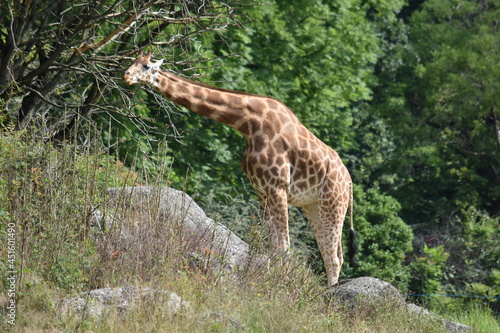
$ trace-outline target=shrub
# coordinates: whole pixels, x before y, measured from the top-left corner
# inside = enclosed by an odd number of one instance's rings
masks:
[[[364,276],[370,276],[379,278],[391,283],[402,289],[406,289],[410,276],[409,268],[405,264],[406,256],[412,249],[413,231],[398,215],[401,207],[397,200],[392,197],[382,194],[376,186],[364,191],[360,186],[354,185],[354,212],[353,216],[358,242],[357,266],[344,269],[345,277]],[[347,239],[348,227],[344,227],[344,239]]]
[[[26,270],[39,275],[60,288],[79,290],[89,283],[86,272],[97,260],[93,243],[89,240],[90,221],[92,212],[104,199],[105,190],[110,184],[117,185],[135,182],[135,176],[122,165],[106,155],[97,145],[84,147],[88,151],[80,153],[83,148],[73,144],[64,144],[56,148],[51,143],[46,143],[24,131],[15,132],[5,131],[0,134],[0,217],[3,226],[10,223],[16,226],[17,249],[16,266],[20,274],[19,286],[23,286],[22,275]],[[5,233],[2,233],[2,244],[6,244]],[[6,255],[2,251],[2,259]]]
[[[410,282],[410,290],[420,294],[436,294],[444,291],[442,287],[442,282],[444,275],[444,271],[449,255],[445,250],[443,245],[434,248],[424,245],[423,256],[417,257],[415,261],[410,265],[412,273],[412,278]],[[429,300],[435,300],[435,298],[429,298]]]

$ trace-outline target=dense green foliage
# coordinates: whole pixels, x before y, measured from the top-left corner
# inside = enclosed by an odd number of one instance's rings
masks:
[[[413,232],[409,226],[397,215],[400,209],[400,205],[394,198],[381,194],[375,186],[364,192],[361,187],[356,187],[354,194],[358,201],[355,211],[355,228],[359,235],[358,248],[358,267],[346,269],[347,276],[372,276],[380,278],[393,284],[405,288],[410,278],[410,272],[405,263],[405,257],[412,249]]]
[[[500,143],[498,116],[499,103],[498,96],[499,55],[498,28],[496,22],[500,9],[495,1],[427,1],[409,19],[409,52],[398,56],[403,63],[396,70],[383,66],[381,76],[383,80],[375,103],[378,113],[390,127],[399,142],[383,167],[393,172],[398,181],[390,184],[390,192],[402,202],[405,220],[410,223],[437,223],[446,221],[456,209],[471,206],[486,210],[494,216],[498,216],[500,205],[499,185]]]
[[[84,143],[88,138],[88,127],[99,126],[111,153],[129,165],[140,166],[144,182],[157,172],[158,160],[170,166],[167,182],[192,194],[221,222],[230,224],[248,239],[265,233],[255,195],[239,166],[245,142],[237,132],[216,122],[181,109],[152,92],[139,88],[126,89],[116,81],[138,47],[149,47],[172,71],[226,88],[273,96],[288,105],[308,128],[342,156],[356,183],[354,217],[360,245],[359,267],[344,266],[342,278],[363,275],[377,276],[419,293],[467,293],[499,297],[500,152],[500,124],[499,120],[500,34],[499,30],[500,4],[497,0],[416,0],[406,3],[400,0],[276,1],[260,6],[251,1],[167,1],[98,1],[75,7],[43,1],[33,2],[6,1],[0,5],[0,124],[14,123],[17,129],[30,129],[29,138],[58,139],[74,136]],[[304,255],[318,273],[322,271],[312,232],[298,209],[291,212],[292,241],[297,252]],[[80,268],[54,262],[50,272],[62,278],[60,286],[79,283]],[[82,258],[71,248],[60,259],[70,263]],[[36,164],[23,171],[31,177],[39,177]],[[32,183],[45,189],[54,185],[33,178]],[[4,142],[5,156],[24,147],[11,148]],[[115,29],[126,22],[129,29],[122,34]],[[1,207],[0,217],[11,214],[8,207]],[[86,14],[88,25],[74,18]],[[133,24],[126,20],[139,13]],[[36,201],[36,190],[28,193]],[[65,168],[56,164],[50,170]]]
[[[361,193],[357,194],[355,222],[360,228],[361,246],[365,243],[384,244],[374,233],[390,235],[392,230],[400,233],[390,251],[390,259],[361,249],[361,266],[357,270],[347,269],[348,274],[375,274],[379,266],[394,267],[393,275],[379,274],[382,278],[406,281],[411,274],[411,291],[426,293],[431,290],[455,293],[471,289],[471,284],[480,280],[491,288],[495,285],[490,277],[498,263],[498,227],[500,147],[498,117],[498,74],[498,30],[493,20],[498,9],[494,3],[456,2],[413,4],[395,16],[402,3],[359,5],[351,3],[327,4],[312,2],[290,3],[276,1],[273,5],[253,8],[249,13],[252,22],[246,23],[246,29],[229,29],[223,47],[216,43],[215,54],[226,56],[227,47],[242,58],[224,58],[211,76],[212,80],[226,82],[223,87],[277,97],[286,103],[311,130],[343,156],[355,179],[367,193],[373,193],[382,202],[395,198],[400,204],[386,206],[383,226],[375,227],[377,219],[367,213],[374,205]],[[200,195],[211,193],[222,199],[228,192],[248,196],[249,188],[238,165],[244,144],[240,136],[232,130],[210,120],[195,115],[186,119],[187,134],[182,141],[197,150],[186,149],[175,142],[171,147],[180,168],[189,169]],[[406,241],[412,234],[408,229],[391,226],[391,217],[399,214],[407,224],[415,226],[418,237],[415,242],[415,255],[409,257],[410,261],[428,256],[434,246],[442,245],[444,260],[437,275],[427,281],[417,264],[400,269],[395,266],[405,264],[404,253],[411,250]],[[484,210],[484,215],[496,229],[487,240],[479,236],[464,242],[461,221],[470,221],[471,216],[465,213],[471,209]],[[463,273],[467,266],[462,264],[463,257],[446,254],[476,243],[492,260],[479,268],[485,273],[472,276]],[[310,246],[314,244],[307,232],[304,220],[297,215],[295,229],[300,231],[296,238]],[[364,220],[369,227],[364,231]],[[490,289],[488,295],[497,295]]]
[[[407,30],[403,38],[397,30],[392,37],[398,42],[380,62],[378,67],[380,84],[375,88],[375,97],[366,108],[373,113],[369,118],[384,124],[377,127],[384,136],[383,155],[376,165],[372,165],[370,180],[378,182],[382,191],[395,197],[402,205],[401,217],[415,229],[417,235],[411,287],[415,291],[424,293],[434,291],[498,296],[495,279],[500,258],[498,243],[499,209],[500,127],[498,121],[498,76],[500,57],[498,50],[499,33],[496,18],[500,13],[499,3],[495,1],[425,1],[418,7],[404,12]]]

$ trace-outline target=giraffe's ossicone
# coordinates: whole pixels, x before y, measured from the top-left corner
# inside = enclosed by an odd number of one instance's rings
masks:
[[[355,241],[352,219],[352,183],[350,175],[337,153],[312,134],[284,104],[272,98],[218,88],[186,79],[159,69],[163,61],[151,62],[151,51],[145,56],[139,56],[126,72],[123,79],[126,84],[147,84],[152,86],[168,99],[197,113],[234,128],[244,136],[247,146],[241,165],[258,195],[270,227],[271,245],[274,252],[284,252],[290,247],[288,223],[288,203],[301,207],[306,215],[312,227],[324,261],[329,286],[337,283],[343,260],[341,240],[343,224],[347,210],[351,206],[349,254],[352,263],[354,263]]]

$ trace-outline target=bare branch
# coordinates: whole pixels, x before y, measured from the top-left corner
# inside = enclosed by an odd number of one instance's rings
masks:
[[[201,41],[211,35],[221,36],[229,25],[238,25],[237,9],[226,3],[216,1],[156,0],[120,0],[84,1],[74,4],[64,0],[44,1],[19,1],[7,0],[0,3],[0,21],[5,29],[0,32],[0,96],[4,101],[11,119],[17,119],[17,128],[25,128],[34,122],[44,122],[43,126],[34,126],[48,132],[41,133],[41,137],[67,138],[72,128],[79,128],[78,122],[90,120],[93,115],[102,118],[103,114],[124,126],[132,126],[143,133],[158,131],[148,114],[159,107],[167,123],[164,135],[180,136],[169,115],[179,113],[178,108],[155,93],[149,94],[147,99],[143,100],[122,85],[119,79],[126,64],[132,61],[131,55],[141,49],[151,47],[156,49],[156,56],[166,59],[176,71],[187,72],[191,75],[203,75],[202,71],[212,67],[209,62],[214,60],[213,55],[205,56]],[[180,47],[181,52],[173,51]]]
[[[142,15],[142,13],[134,13],[122,24],[120,26],[99,42],[88,45],[83,45],[75,51],[80,55],[86,52],[91,49],[97,50],[98,51],[104,46],[117,38],[122,34],[130,29]]]

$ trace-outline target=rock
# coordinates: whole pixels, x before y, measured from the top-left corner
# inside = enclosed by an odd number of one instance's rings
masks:
[[[452,333],[462,333],[471,332],[473,331],[471,327],[470,326],[455,322],[446,320],[444,319],[440,319],[443,325],[447,332]]]
[[[251,251],[248,245],[223,225],[210,219],[191,197],[183,192],[166,187],[145,187],[108,188],[111,201],[115,203],[115,210],[103,212],[96,210],[93,215],[92,221],[96,234],[104,238],[108,237],[107,246],[112,249],[111,258],[119,257],[121,249],[117,250],[115,246],[123,246],[125,250],[135,254],[137,250],[145,250],[144,259],[150,258],[155,246],[164,249],[179,243],[175,237],[174,242],[166,245],[171,233],[182,229],[183,240],[188,239],[193,247],[187,248],[180,254],[188,263],[187,267],[194,270],[205,270],[209,267],[232,271],[247,268],[251,265],[258,268],[265,265],[269,259],[263,256],[257,256]],[[469,326],[445,320],[434,315],[427,310],[414,304],[406,304],[403,296],[390,284],[377,278],[361,277],[341,283],[325,292],[325,298],[328,303],[353,308],[361,304],[375,306],[381,302],[398,306],[405,306],[411,316],[440,321],[447,332],[472,332]],[[121,312],[142,303],[154,300],[164,302],[169,312],[173,313],[190,306],[174,293],[143,288],[124,288],[112,289],[108,288],[95,290],[62,300],[59,305],[62,312],[97,317],[111,309]],[[224,313],[208,311],[199,315],[200,320],[222,325],[229,331],[239,331],[244,328],[238,321]],[[115,243],[109,241],[110,234],[119,238]],[[134,249],[133,244],[141,245]]]
[[[93,215],[93,224],[100,234],[105,230],[112,230],[119,226],[119,231],[124,238],[133,238],[134,232],[121,226],[123,219],[128,217],[117,217],[121,210],[134,211],[130,214],[138,217],[134,224],[135,228],[151,228],[140,219],[151,215],[153,210],[156,219],[160,220],[160,225],[175,224],[175,230],[184,230],[184,239],[188,239],[196,248],[187,250],[184,256],[190,259],[194,257],[196,262],[188,265],[206,267],[207,262],[227,271],[233,271],[245,267],[252,261],[264,261],[250,253],[249,245],[239,238],[225,226],[210,219],[189,195],[181,191],[166,187],[139,186],[137,187],[113,188],[107,190],[111,200],[116,203],[115,207],[117,213],[109,212],[103,213],[97,210]],[[200,256],[206,260],[200,262]],[[166,234],[163,239],[168,239]]]
[[[82,317],[98,318],[110,311],[115,311],[119,313],[123,313],[138,306],[154,302],[162,304],[168,313],[174,314],[184,309],[189,309],[189,303],[183,300],[175,293],[163,290],[158,290],[147,288],[121,287],[117,288],[108,288],[98,289],[80,293],[77,296],[65,298],[59,301],[57,307],[63,316],[67,316],[74,315]]]
[[[438,320],[443,326],[446,332],[453,333],[459,333],[472,332],[472,328],[466,325],[459,323],[450,321],[436,316],[426,309],[420,306],[413,304],[409,303],[405,305],[408,313],[416,317],[420,316],[429,320]]]
[[[396,288],[390,284],[377,278],[369,277],[360,277],[348,281],[333,289],[333,291],[329,291],[326,296],[330,298],[332,301],[349,306],[355,306],[359,301],[368,300],[399,303],[403,304],[404,302],[403,298]]]
[[[387,304],[389,301],[398,306],[404,305],[409,314],[416,318],[421,317],[430,320],[437,320],[442,323],[445,332],[453,333],[472,332],[472,328],[466,325],[450,321],[437,317],[426,309],[414,304],[406,304],[403,297],[394,286],[382,280],[371,277],[361,277],[346,281],[326,292],[325,296],[328,302],[339,305],[353,308],[361,303],[376,306],[381,303]]]
[[[427,316],[431,316],[431,313],[426,309],[422,307],[412,303],[407,303],[406,305],[406,309],[408,313],[414,316],[422,316],[426,317]]]

